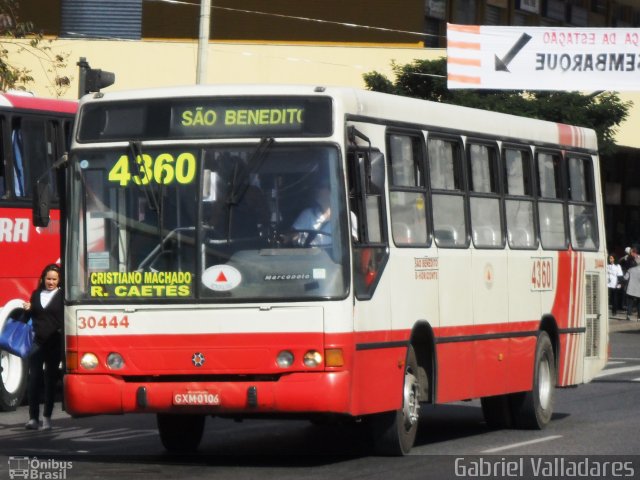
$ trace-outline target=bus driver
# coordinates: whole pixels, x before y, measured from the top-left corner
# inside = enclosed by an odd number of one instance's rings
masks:
[[[322,180],[313,188],[314,203],[300,213],[292,225],[292,229],[298,232],[294,237],[294,242],[300,245],[307,246],[328,246],[331,242],[331,231],[330,218],[331,216],[330,203],[331,196],[328,181]]]

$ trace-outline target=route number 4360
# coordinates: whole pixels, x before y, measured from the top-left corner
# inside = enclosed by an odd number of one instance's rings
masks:
[[[552,258],[532,258],[531,281],[531,290],[551,290],[553,287],[553,263]]]
[[[196,172],[196,158],[192,153],[187,152],[179,154],[176,159],[171,153],[162,153],[154,157],[147,154],[137,155],[135,162],[131,162],[128,155],[122,155],[109,172],[108,180],[119,184],[125,188],[132,181],[138,185],[146,185],[152,182],[158,184],[168,185],[176,181],[181,184],[189,184],[194,180]],[[138,171],[130,172],[130,165]]]

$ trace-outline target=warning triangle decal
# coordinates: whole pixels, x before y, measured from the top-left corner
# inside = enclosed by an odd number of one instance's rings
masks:
[[[217,277],[216,280],[216,282],[226,282],[228,281],[225,275],[224,276],[224,272],[221,271]]]

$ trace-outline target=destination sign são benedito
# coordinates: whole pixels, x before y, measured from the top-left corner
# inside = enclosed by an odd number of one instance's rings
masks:
[[[229,108],[220,110],[200,106],[181,111],[179,118],[181,127],[212,127],[218,125],[221,119],[225,127],[260,126],[279,126],[298,127],[303,125],[304,108],[266,108],[244,109]]]

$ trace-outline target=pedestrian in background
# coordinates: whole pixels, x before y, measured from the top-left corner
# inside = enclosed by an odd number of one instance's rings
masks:
[[[30,300],[23,305],[24,309],[30,312],[34,331],[34,345],[29,356],[29,381],[28,386],[29,408],[29,421],[25,424],[25,429],[36,430],[40,428],[39,417],[39,407],[44,376],[44,405],[42,429],[47,430],[51,428],[51,419],[62,352],[63,306],[63,295],[61,291],[62,281],[60,267],[54,263],[45,267],[41,275],[37,289],[33,291]]]
[[[621,283],[621,287],[624,293],[626,291],[626,280],[624,276],[631,265],[633,258],[631,255],[631,247],[625,247],[625,253],[619,260],[619,265],[621,266],[623,273],[623,278]],[[626,296],[623,292],[622,296],[621,294],[622,309],[626,309]]]
[[[634,307],[637,309],[640,298],[640,266],[637,262],[638,258],[638,252],[634,246],[629,253],[633,259],[627,271],[624,275],[626,282],[626,319],[629,320]],[[637,312],[637,316],[640,316],[640,312]]]
[[[624,291],[622,288],[624,280],[623,273],[621,266],[615,262],[615,258],[613,255],[609,255],[609,262],[607,266],[607,274],[608,296],[610,310],[612,315],[616,315],[617,311],[621,306],[620,296]]]

